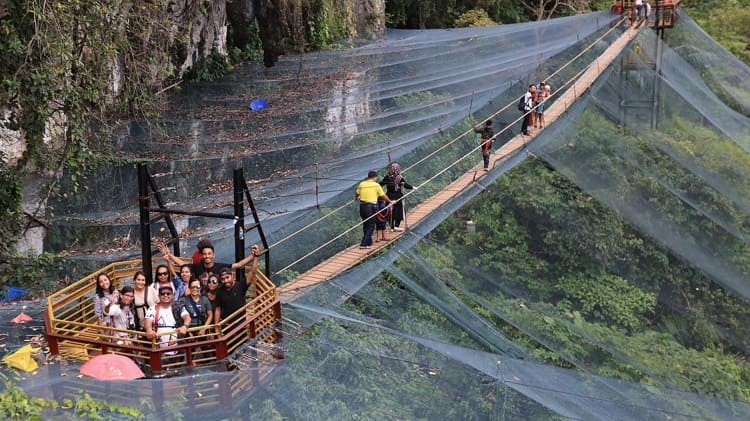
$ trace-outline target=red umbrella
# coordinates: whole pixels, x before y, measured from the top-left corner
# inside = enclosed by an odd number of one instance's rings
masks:
[[[21,312],[21,313],[11,320],[11,323],[23,323],[28,322],[34,320],[29,316],[24,313],[25,312]]]
[[[80,373],[94,378],[100,380],[132,380],[144,377],[144,374],[133,360],[125,356],[117,354],[103,354],[94,357],[82,365],[80,369]]]

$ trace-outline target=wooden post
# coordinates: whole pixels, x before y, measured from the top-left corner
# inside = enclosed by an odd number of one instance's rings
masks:
[[[192,367],[193,365],[192,347],[185,349],[186,355],[186,367]]]
[[[161,370],[161,352],[152,350],[149,354],[151,371],[154,372],[160,372]]]
[[[222,336],[221,341],[217,342],[216,347],[216,357],[217,361],[223,360],[227,358],[228,354],[228,349],[226,341]]]
[[[44,320],[45,328],[45,332],[49,349],[52,355],[59,355],[59,345],[57,337],[54,333],[52,327],[52,322],[50,319],[50,311],[45,311]]]

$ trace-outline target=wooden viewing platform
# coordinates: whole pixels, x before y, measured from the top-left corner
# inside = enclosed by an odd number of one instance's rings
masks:
[[[48,296],[45,317],[45,332],[51,354],[87,361],[90,354],[116,353],[130,357],[153,374],[159,373],[164,369],[214,365],[225,360],[244,345],[252,341],[274,344],[280,341],[280,334],[272,328],[281,317],[281,306],[275,285],[260,271],[256,271],[255,281],[250,284],[248,293],[252,296],[243,307],[223,318],[220,323],[188,328],[190,336],[177,338],[169,347],[162,347],[157,338],[149,339],[143,331],[125,330],[97,325],[93,300],[98,274],[107,273],[116,289],[127,284],[132,286],[135,272],[141,270],[142,260],[131,260],[112,263],[86,276],[80,280]],[[168,335],[172,332],[159,332],[159,336]],[[251,267],[245,267],[248,279]],[[118,334],[127,334],[125,339]]]
[[[372,249],[361,250],[357,244],[342,251],[301,274],[293,280],[277,288],[278,289],[282,303],[291,302],[313,287],[334,278],[362,261],[372,254],[384,248],[398,239],[403,232],[392,232],[388,240],[373,243]],[[601,54],[576,81],[545,110],[545,118],[547,125],[552,124],[585,93],[599,76],[623,50],[628,43],[636,37],[640,24],[634,27],[630,27]],[[446,187],[408,212],[405,220],[411,225],[416,225],[432,212],[455,196],[484,175],[482,164],[478,164]],[[541,130],[530,131],[530,136],[516,135],[492,155],[492,165],[512,157],[524,148]]]

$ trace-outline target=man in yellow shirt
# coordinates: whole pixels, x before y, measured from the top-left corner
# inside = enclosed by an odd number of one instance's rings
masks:
[[[355,196],[355,200],[360,200],[359,210],[361,218],[364,221],[363,226],[364,235],[360,245],[360,249],[369,249],[372,245],[372,238],[376,226],[375,215],[378,210],[377,199],[381,199],[390,204],[394,203],[385,193],[381,186],[377,181],[378,175],[376,171],[369,171],[367,178],[358,185]]]

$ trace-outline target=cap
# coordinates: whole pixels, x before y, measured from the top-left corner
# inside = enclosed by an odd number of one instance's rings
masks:
[[[160,293],[164,290],[168,290],[168,291],[172,292],[174,291],[172,287],[170,286],[161,286],[158,288],[158,292]]]
[[[219,275],[227,274],[231,274],[232,272],[231,268],[229,267],[224,267],[219,271]]]

